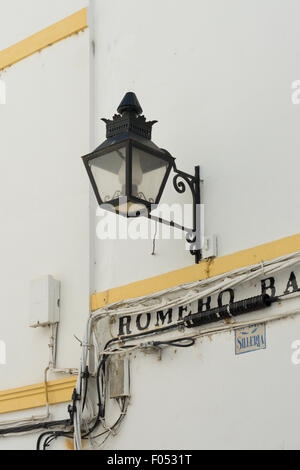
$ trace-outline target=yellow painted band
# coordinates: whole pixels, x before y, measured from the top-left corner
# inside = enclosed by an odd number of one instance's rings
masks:
[[[0,391],[0,414],[8,413],[18,411],[35,408],[42,407],[46,405],[45,386],[44,382],[39,384],[36,384],[8,390]],[[62,379],[48,382],[48,392],[49,404],[56,404],[71,401],[72,393],[78,378],[73,376]]]
[[[244,267],[260,263],[262,261],[268,261],[295,252],[300,251],[300,234],[298,234],[275,241],[211,260],[205,260],[196,265],[191,266],[133,283],[120,287],[111,289],[107,291],[94,294],[91,297],[91,310],[94,311],[106,305],[132,298],[136,298],[158,292],[179,285],[205,279],[226,273]]]
[[[85,8],[72,15],[21,41],[1,51],[0,52],[0,71],[51,45],[70,36],[83,30],[87,27],[87,8]]]

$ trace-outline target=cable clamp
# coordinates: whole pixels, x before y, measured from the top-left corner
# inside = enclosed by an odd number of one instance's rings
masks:
[[[81,340],[74,334],[73,335],[73,336],[79,343],[81,347],[85,347],[92,348],[93,346],[93,344],[87,343],[85,343]]]
[[[150,341],[148,342],[143,343],[139,346],[143,349],[152,348],[157,347],[155,343],[156,342]]]
[[[265,267],[264,260],[261,260],[260,264],[263,274],[266,275],[265,271]]]
[[[72,400],[73,404],[72,405],[68,405],[68,412],[70,416],[70,420],[72,425],[74,422],[74,414],[75,414],[77,410],[76,405],[76,401],[79,401],[81,398],[80,394],[78,394],[76,388],[74,388],[72,396]]]
[[[117,433],[111,428],[108,426],[107,426],[104,418],[101,418],[100,420],[104,429],[114,436],[116,436]]]
[[[228,304],[226,309],[229,316],[232,317],[233,316],[230,310],[230,305]]]
[[[88,379],[90,376],[89,369],[88,371],[88,367],[87,365],[85,371],[81,373],[81,377],[84,379]]]
[[[72,396],[72,400],[74,404],[76,401],[80,401],[81,399],[81,395],[77,393],[77,392],[76,388],[74,388]]]
[[[74,411],[76,411],[76,407],[72,406],[73,405],[68,405],[68,410],[67,408],[70,418],[70,422],[72,426],[74,423]]]

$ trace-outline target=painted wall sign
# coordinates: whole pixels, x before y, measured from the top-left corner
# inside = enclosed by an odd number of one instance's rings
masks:
[[[260,324],[256,325],[252,325],[235,330],[235,354],[238,355],[258,350],[262,349],[266,349],[266,324]]]
[[[242,283],[234,288],[227,289],[216,294],[182,306],[133,315],[127,315],[116,317],[115,321],[112,321],[110,330],[112,337],[117,337],[134,334],[164,327],[181,320],[186,316],[192,313],[204,312],[208,310],[251,297],[263,294],[267,294],[272,297],[286,297],[287,301],[274,302],[268,309],[268,314],[271,315],[286,313],[288,308],[291,310],[300,306],[300,298],[289,295],[300,291],[300,265],[296,265],[293,270],[287,269],[280,271],[269,277],[263,275],[259,276],[254,280]],[[254,313],[250,313],[243,317],[255,323],[255,318],[259,318],[260,312],[258,311]],[[180,298],[181,292],[179,291],[176,296]],[[163,294],[165,295],[169,298],[171,294]],[[182,293],[186,292],[186,288]]]

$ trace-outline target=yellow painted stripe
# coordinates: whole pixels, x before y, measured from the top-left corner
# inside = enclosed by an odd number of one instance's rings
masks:
[[[51,45],[85,29],[87,26],[87,8],[85,8],[35,34],[15,44],[4,50],[0,51],[0,71]]]
[[[0,391],[0,414],[41,407],[45,406],[46,402],[45,397],[45,386],[43,382],[39,384],[36,384],[8,390]],[[48,388],[49,404],[56,404],[71,401],[72,393],[78,378],[73,376],[62,379],[48,382]]]
[[[253,265],[264,261],[268,261],[295,252],[300,251],[300,234],[298,234],[275,241],[211,260],[205,260],[196,265],[174,271],[161,275],[95,294],[91,295],[91,310],[94,311],[106,305],[124,300],[152,294],[175,286],[220,275],[240,268]]]

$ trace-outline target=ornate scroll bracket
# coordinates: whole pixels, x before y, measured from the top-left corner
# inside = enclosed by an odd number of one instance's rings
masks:
[[[173,178],[173,186],[177,193],[181,194],[185,193],[188,188],[191,192],[193,200],[193,228],[188,228],[180,225],[172,221],[167,221],[149,214],[149,218],[174,227],[186,232],[186,240],[190,245],[190,252],[195,258],[195,263],[198,264],[201,259],[201,241],[200,218],[200,214],[199,207],[201,203],[200,192],[200,166],[195,166],[195,174],[193,175],[178,170],[174,162],[173,170],[175,174]]]

